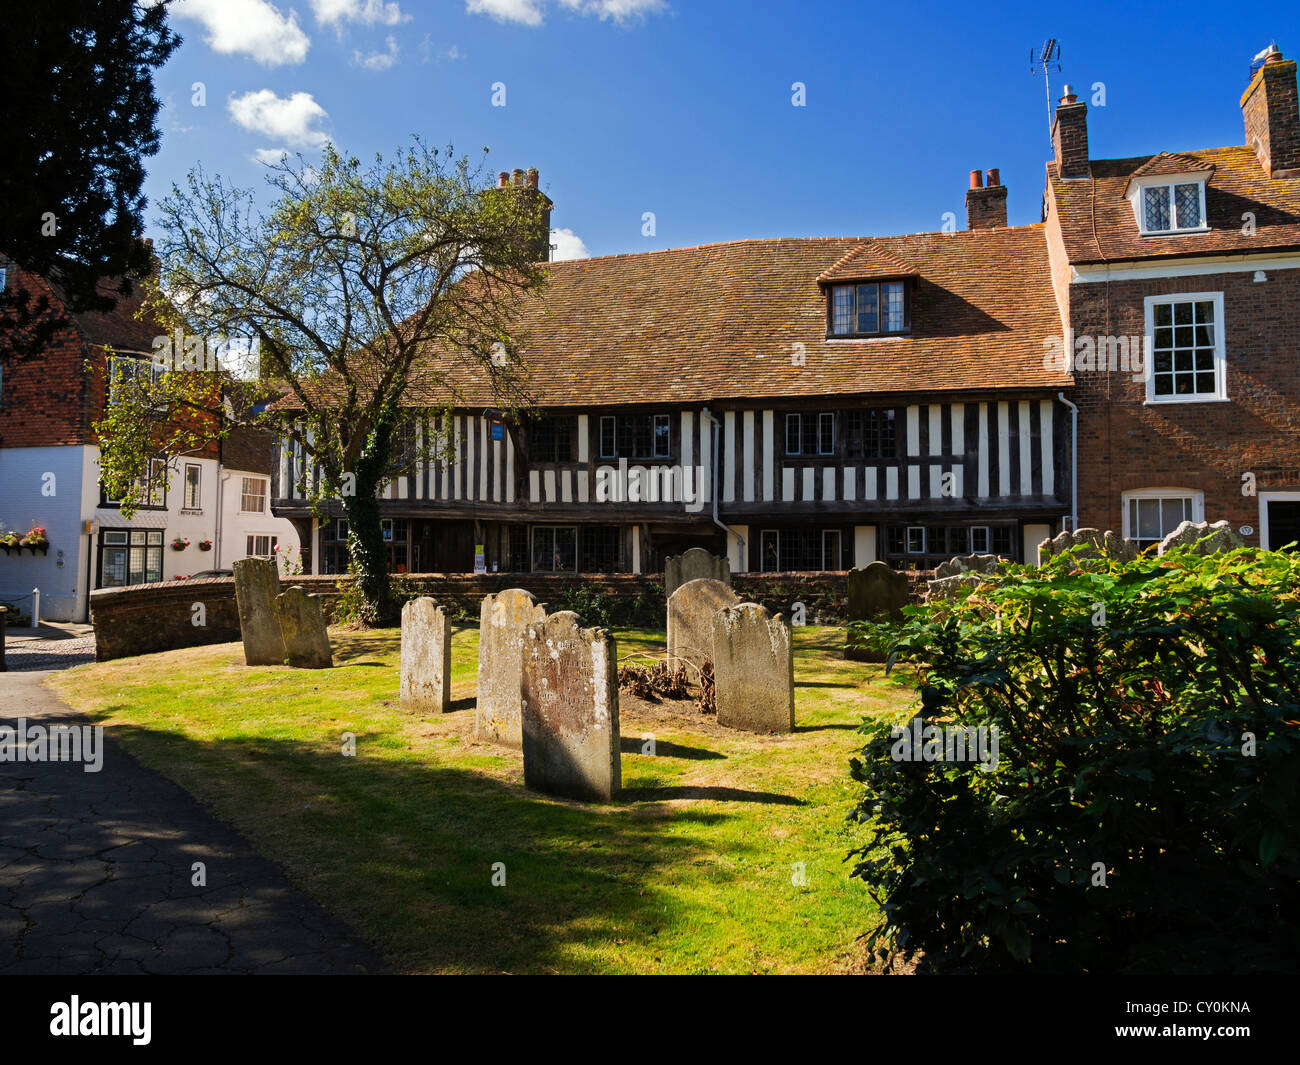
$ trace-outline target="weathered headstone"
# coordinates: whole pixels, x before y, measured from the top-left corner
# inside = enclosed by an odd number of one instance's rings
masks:
[[[886,622],[900,623],[903,619],[902,609],[910,600],[910,582],[905,573],[894,569],[880,561],[875,561],[863,568],[853,568],[848,575],[848,603],[847,620],[851,623],[855,621]],[[883,650],[859,638],[850,623],[846,638],[845,657],[853,661],[876,662],[884,661],[887,657]]]
[[[1163,539],[1158,548],[1158,554],[1162,555],[1176,547],[1189,547],[1199,556],[1244,547],[1245,542],[1226,520],[1213,523],[1184,521]]]
[[[729,559],[716,557],[703,548],[691,548],[679,556],[670,556],[665,561],[665,595],[670,598],[679,587],[692,580],[706,578],[720,581],[728,586],[732,585]]]
[[[981,576],[995,574],[1000,560],[999,556],[991,554],[973,554],[954,557],[936,567],[934,579],[927,582],[926,599],[930,601],[956,598],[962,588],[975,586],[982,583]]]
[[[667,652],[669,669],[676,669],[683,660],[691,663],[698,669],[703,665],[705,658],[712,658],[713,618],[719,609],[739,604],[740,600],[728,585],[716,579],[698,578],[680,585],[668,599],[667,612]]]
[[[577,614],[564,610],[526,626],[522,644],[522,666],[520,684],[524,773],[526,787],[552,794],[584,800],[611,801],[621,788],[621,762],[615,639],[604,629],[583,629]]]
[[[450,708],[450,648],[451,628],[444,611],[431,597],[420,597],[404,604],[401,616],[400,685],[400,704],[404,709],[434,713],[447,713]]]
[[[996,572],[1000,560],[999,556],[992,554],[968,554],[954,557],[938,566],[935,571],[935,579],[943,579],[967,573],[992,574]]]
[[[1038,549],[1039,566],[1049,558],[1070,548],[1077,548],[1073,556],[1080,560],[1107,556],[1121,562],[1130,562],[1136,559],[1139,553],[1137,544],[1109,530],[1103,532],[1094,528],[1082,528],[1072,532],[1065,530],[1054,537],[1041,542]]]
[[[794,691],[791,631],[782,614],[772,615],[762,605],[741,602],[738,606],[721,608],[713,617],[713,640],[717,721],[722,726],[762,733],[787,733],[794,729]]]
[[[508,589],[484,598],[481,605],[477,703],[475,722],[476,739],[516,747],[522,744],[520,705],[523,635],[528,624],[544,620],[546,616],[545,604],[537,604],[531,593],[520,589]]]
[[[275,604],[285,655],[289,665],[296,668],[328,668],[332,666],[332,654],[319,595],[310,594],[301,586],[294,586],[276,597]]]
[[[238,612],[246,665],[282,665],[286,656],[276,605],[276,598],[280,593],[280,584],[275,559],[251,557],[234,561],[233,570]]]

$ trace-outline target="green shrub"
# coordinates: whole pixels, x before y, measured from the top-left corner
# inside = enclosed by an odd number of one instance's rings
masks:
[[[882,957],[920,953],[929,970],[974,972],[1293,972],[1300,964],[1300,851],[1295,823],[1300,775],[1300,556],[1246,549],[1202,558],[1184,550],[1127,564],[1059,555],[1041,569],[1013,566],[962,598],[918,609],[903,628],[892,659],[916,663],[923,724],[996,727],[1000,751],[994,771],[955,761],[895,761],[889,722],[863,727],[870,738],[851,770],[866,792],[852,816],[875,830],[854,867],[884,914],[870,938]]]

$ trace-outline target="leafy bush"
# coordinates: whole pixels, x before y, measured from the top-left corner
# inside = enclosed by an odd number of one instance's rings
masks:
[[[1184,550],[1126,563],[1061,554],[1039,569],[1014,565],[964,597],[918,609],[903,628],[893,658],[916,663],[923,724],[997,727],[998,763],[993,771],[954,761],[894,761],[889,723],[863,726],[870,738],[851,770],[867,790],[852,818],[871,826],[870,843],[850,855],[883,915],[871,938],[881,957],[911,959],[917,951],[935,972],[1294,972],[1300,962],[1300,850],[1295,822],[1300,774],[1300,556],[1244,549],[1203,558]]]

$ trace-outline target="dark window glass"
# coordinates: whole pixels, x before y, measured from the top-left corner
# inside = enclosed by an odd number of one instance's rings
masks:
[[[619,562],[619,531],[618,527],[602,526],[583,526],[581,530],[581,571],[589,573],[612,573],[622,571]]]

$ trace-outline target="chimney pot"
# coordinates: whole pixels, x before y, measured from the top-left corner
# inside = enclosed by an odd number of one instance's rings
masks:
[[[509,173],[505,171],[501,171],[498,175],[498,187],[502,188],[506,187],[509,181]]]
[[[988,174],[989,178],[987,188],[983,183],[983,171],[973,169],[970,173],[970,187],[966,194],[966,203],[968,226],[969,230],[998,228],[1007,226],[1007,200],[1008,190],[997,181],[998,170],[990,170]]]
[[[995,187],[1000,185],[1000,172],[998,168],[992,168],[987,171],[987,187]]]
[[[512,172],[511,176],[512,182],[515,186],[521,186],[524,182],[524,172],[522,168],[515,168]]]
[[[536,167],[528,168],[527,175],[527,182],[530,187],[535,189],[538,188],[539,180],[539,171]]]

